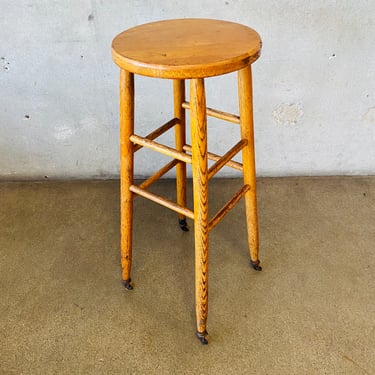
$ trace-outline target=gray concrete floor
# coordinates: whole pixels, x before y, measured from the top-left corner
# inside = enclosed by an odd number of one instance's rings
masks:
[[[211,343],[203,347],[195,337],[193,250],[193,231],[184,234],[177,227],[175,213],[141,198],[136,198],[133,277],[136,289],[128,293],[120,283],[119,248],[119,181],[16,183],[0,183],[0,374],[358,374],[375,374],[375,250],[375,178],[334,178],[259,179],[258,187],[262,272],[256,272],[249,268],[243,204],[239,204],[214,230],[210,238],[210,289],[208,329]],[[239,180],[212,180],[210,205],[213,213],[240,185]],[[162,181],[155,189],[172,198],[174,186],[172,181]]]

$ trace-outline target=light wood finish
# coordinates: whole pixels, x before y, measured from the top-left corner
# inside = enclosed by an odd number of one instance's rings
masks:
[[[206,109],[206,114],[209,116],[217,118],[226,121],[238,124],[240,124],[240,117],[232,114],[208,107]],[[182,102],[182,107],[186,109],[190,109],[190,103],[188,102],[184,102],[183,104]]]
[[[231,160],[227,162],[226,165],[227,166],[240,171],[242,172],[243,168],[242,164],[232,160]],[[214,153],[208,152],[207,154],[209,160],[216,161],[220,160],[223,157]],[[191,153],[192,148],[191,145],[186,145],[182,148],[186,151]]]
[[[242,155],[244,184],[250,186],[250,189],[246,192],[245,197],[248,239],[250,255],[250,259],[253,264],[259,262],[258,255],[259,246],[258,229],[257,202],[256,195],[256,180],[255,157],[254,143],[253,120],[252,82],[252,76],[251,65],[243,69],[238,72],[238,90],[241,124],[240,123],[242,139],[246,139],[249,143],[243,148]]]
[[[243,149],[243,147],[247,145],[247,140],[243,139],[240,141],[225,154],[210,167],[208,173],[208,178],[210,179],[233,158],[237,153]]]
[[[260,271],[258,256],[258,233],[253,123],[251,64],[260,56],[261,39],[255,31],[245,26],[225,21],[202,19],[180,19],[154,22],[129,29],[115,37],[112,44],[112,57],[121,70],[120,82],[121,152],[121,248],[124,285],[131,290],[130,280],[132,233],[132,214],[134,197],[138,195],[178,212],[181,230],[187,231],[186,217],[194,220],[195,251],[195,297],[197,336],[203,344],[207,344],[208,282],[209,233],[241,199],[245,198],[249,250],[251,265]],[[144,137],[134,134],[134,74],[173,79],[174,118]],[[238,75],[239,116],[211,108],[206,108],[205,87],[205,78],[236,71]],[[243,172],[244,185],[209,221],[208,198],[208,181],[225,165]],[[229,122],[240,124],[241,140],[222,156],[209,152],[207,148],[207,115]],[[133,182],[133,153],[143,147],[167,155],[173,159],[137,187]],[[176,166],[176,179],[177,203],[146,190],[147,188]],[[188,209],[186,200],[186,163],[192,163],[194,210]],[[175,135],[175,148],[158,143],[155,139],[173,127]],[[186,144],[186,109],[190,109],[191,146]],[[190,79],[190,101],[185,99],[185,79]],[[242,164],[231,159],[242,150]],[[208,159],[216,162],[208,169]]]
[[[206,332],[206,325],[208,309],[208,167],[207,144],[207,125],[206,121],[204,80],[200,78],[190,80],[191,126],[192,152],[193,195],[194,199],[194,221],[195,243],[195,293],[197,328],[197,332],[203,334]]]
[[[179,119],[175,118],[173,118],[173,119],[164,124],[160,127],[154,131],[150,133],[145,137],[144,138],[149,140],[153,140],[160,136],[173,127],[173,126],[178,125]],[[135,152],[142,148],[144,146],[139,145],[135,145],[133,151],[134,152]]]
[[[185,100],[185,80],[174,80],[173,83],[174,107],[174,116],[179,120],[175,127],[175,140],[176,150],[179,152],[184,152],[183,148],[186,142],[186,123],[185,110],[182,106],[182,104]],[[185,207],[187,199],[186,194],[186,164],[182,162],[179,162],[176,167],[176,188],[177,204]],[[179,215],[179,220],[185,220],[185,216],[180,214]]]
[[[122,275],[122,280],[126,282],[130,282],[130,276],[132,261],[132,241],[133,207],[133,195],[129,188],[133,183],[133,168],[134,164],[133,147],[130,138],[134,131],[134,75],[122,69],[120,71],[120,182],[121,204],[121,253]]]
[[[146,189],[150,186],[165,174],[178,164],[180,162],[179,161],[175,159],[173,160],[162,168],[160,169],[150,177],[138,186],[142,189]],[[186,206],[186,203],[185,205],[182,206]]]
[[[242,69],[256,60],[259,56],[261,48],[261,40],[257,32],[246,26],[231,22],[208,19],[178,19],[154,22],[134,27],[123,32],[115,37],[112,44],[112,55],[115,63],[124,69],[138,74],[155,77],[180,79],[193,78],[201,78],[223,74]]]
[[[191,157],[183,152],[177,151],[176,150],[172,148],[151,140],[133,134],[129,137],[132,142],[152,150],[177,159],[186,163],[191,163]]]
[[[174,202],[170,200],[153,193],[152,193],[137,186],[133,185],[130,187],[130,191],[150,200],[161,205],[177,212],[192,219],[194,218],[194,213],[190,210],[185,207],[183,207],[178,205]]]
[[[211,231],[223,218],[238,202],[250,188],[250,186],[248,185],[244,185],[230,201],[216,213],[216,215],[210,220],[209,225],[209,231]]]

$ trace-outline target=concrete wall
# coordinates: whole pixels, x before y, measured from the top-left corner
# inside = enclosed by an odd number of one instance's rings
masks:
[[[318,0],[309,2],[304,0],[154,0],[20,0],[14,1],[0,0],[0,178],[118,177],[118,69],[112,62],[110,52],[111,39],[120,31],[140,23],[168,18],[201,17],[226,19],[246,24],[256,29],[263,38],[263,55],[253,66],[254,79],[257,163],[258,174],[270,176],[291,175],[375,174],[375,2],[363,0]],[[139,133],[146,134],[153,127],[169,120],[171,113],[171,82],[138,77],[136,81],[137,101],[137,121]],[[231,75],[207,80],[208,105],[237,113],[236,76]],[[238,130],[235,126],[210,121],[209,143],[215,151],[222,152],[237,141]],[[163,161],[154,155],[151,162],[144,153],[137,159],[137,175],[148,175]],[[221,175],[233,175],[231,170]]]

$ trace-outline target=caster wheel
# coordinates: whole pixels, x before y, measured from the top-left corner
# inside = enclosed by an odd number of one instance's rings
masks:
[[[260,262],[259,260],[255,261],[250,260],[250,264],[253,269],[257,271],[261,271],[262,269],[261,265],[260,267]]]
[[[181,230],[185,232],[189,231],[187,224],[186,219],[182,219],[184,220],[179,220],[179,226]]]
[[[127,279],[129,280],[122,280],[122,283],[125,288],[125,289],[130,290],[134,289],[133,288],[133,285],[131,283],[131,279]]]
[[[202,332],[204,333],[196,332],[196,335],[198,339],[203,345],[207,345],[208,344],[207,335],[208,335],[207,331]]]

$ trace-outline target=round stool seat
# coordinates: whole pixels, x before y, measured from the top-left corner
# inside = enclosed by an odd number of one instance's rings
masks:
[[[219,75],[235,71],[244,68],[253,62],[259,57],[261,48],[261,40],[259,34],[253,29],[236,23],[218,20],[206,19],[176,19],[150,23],[131,28],[121,33],[114,38],[112,45],[112,53],[115,63],[121,68],[133,73],[153,77],[180,79],[201,78]]]

